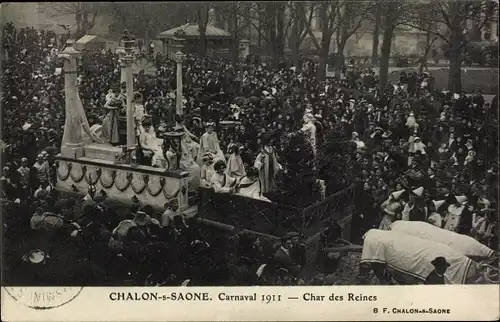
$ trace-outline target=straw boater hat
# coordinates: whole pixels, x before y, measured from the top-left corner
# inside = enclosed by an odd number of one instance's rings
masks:
[[[141,211],[137,211],[135,215],[134,216],[133,220],[137,225],[142,226],[146,225],[149,221],[148,220],[147,215],[145,212]]]
[[[394,191],[396,192],[391,193],[391,197],[396,200],[398,200],[405,191],[406,190],[400,190],[398,191]]]
[[[420,197],[424,196],[423,195],[424,189],[423,187],[419,187],[415,189],[412,192],[415,196]]]
[[[460,196],[455,196],[456,201],[462,205],[465,205],[466,204],[468,200],[466,196],[462,195]]]
[[[47,257],[47,256],[42,250],[38,249],[34,250],[33,250],[23,256],[23,260],[27,262],[30,262],[34,264],[39,264],[44,262]]]
[[[445,200],[441,200],[435,201],[437,200],[432,200],[433,203],[435,207],[436,211],[436,212],[440,210],[438,209],[446,202]]]
[[[22,126],[22,130],[25,131],[26,131],[32,127],[32,124],[27,122]]]

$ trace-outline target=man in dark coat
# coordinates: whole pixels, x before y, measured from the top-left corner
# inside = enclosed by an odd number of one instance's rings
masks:
[[[283,236],[280,248],[275,252],[274,257],[274,261],[278,267],[286,270],[293,275],[296,276],[300,273],[300,266],[294,260],[292,256],[292,250],[293,246],[292,241],[293,237],[297,236],[297,233],[288,233]]]
[[[442,285],[446,284],[444,275],[447,269],[450,265],[446,260],[444,257],[439,256],[434,259],[431,263],[434,267],[435,268],[427,277],[424,283],[424,284],[429,285]]]

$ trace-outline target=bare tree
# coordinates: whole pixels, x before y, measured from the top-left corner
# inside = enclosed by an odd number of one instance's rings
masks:
[[[383,37],[382,41],[379,74],[379,86],[381,90],[384,90],[387,84],[390,57],[393,37],[396,28],[409,20],[415,9],[415,2],[411,1],[391,1],[383,3],[382,12],[381,14],[382,22],[381,26],[383,30]]]
[[[379,0],[375,0],[374,5],[374,22],[373,33],[372,54],[371,59],[372,65],[377,65],[378,63],[379,36],[381,27],[382,9],[382,4]]]
[[[303,2],[294,1],[290,3],[290,10],[292,22],[292,27],[289,40],[289,46],[291,47],[293,64],[299,70],[301,69],[300,54],[300,47],[303,42],[308,34],[308,29],[312,22],[312,20],[317,9],[315,3],[311,3],[307,4]]]
[[[75,33],[76,39],[84,35],[90,31],[95,25],[96,19],[99,15],[103,7],[103,2],[54,2],[52,3],[47,3],[46,7],[48,10],[50,16],[55,17],[69,15],[75,15],[76,26],[77,28]]]
[[[368,16],[374,7],[373,3],[368,1],[360,2],[348,1],[344,1],[342,4],[338,21],[339,38],[337,44],[337,54],[343,54],[346,45],[348,40],[356,33],[367,19]]]
[[[255,2],[252,3],[249,11],[250,17],[249,21],[258,33],[260,38],[266,43],[271,55],[273,66],[277,67],[280,58],[283,57],[286,41],[286,36],[293,23],[293,19],[287,19],[287,15],[286,12],[289,4],[285,2]],[[241,13],[244,14],[245,10]]]
[[[326,77],[326,68],[331,40],[332,37],[339,25],[336,20],[339,19],[341,6],[341,2],[338,0],[336,1],[321,1],[315,2],[318,10],[322,34],[320,42],[318,42],[310,26],[307,27],[308,34],[319,54],[319,64],[318,77],[323,81]]]
[[[424,15],[429,22],[428,26],[417,23],[421,18],[417,17],[406,24],[418,29],[423,30],[444,41],[447,47],[447,51],[449,63],[448,90],[458,93],[462,91],[461,68],[463,50],[468,42],[468,22],[473,22],[480,31],[488,22],[492,22],[493,16],[485,14],[494,5],[498,11],[498,5],[491,1],[465,1],[443,0],[433,0],[427,5],[422,7],[423,13],[420,15]]]
[[[189,3],[188,6],[195,6],[197,23],[198,24],[198,28],[200,35],[200,42],[199,53],[201,56],[205,56],[207,52],[207,46],[206,33],[207,27],[209,23],[209,15],[211,4],[207,2],[200,2],[195,4]]]

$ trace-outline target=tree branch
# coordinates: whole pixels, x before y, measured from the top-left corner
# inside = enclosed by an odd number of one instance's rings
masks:
[[[410,22],[404,22],[406,23],[402,23],[399,25],[405,26],[416,29],[421,31],[425,31],[430,33],[443,40],[448,43],[449,41],[449,39],[445,36],[439,33],[417,25],[409,23]]]

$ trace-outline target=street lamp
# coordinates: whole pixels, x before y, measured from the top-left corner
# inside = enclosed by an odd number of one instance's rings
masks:
[[[135,133],[134,115],[133,96],[133,78],[132,65],[136,58],[135,54],[137,51],[137,45],[135,36],[129,34],[128,30],[125,30],[121,40],[122,47],[119,50],[121,58],[121,82],[126,81],[126,142],[128,150],[134,150],[136,142]]]
[[[182,52],[178,51],[175,55],[175,60],[177,64],[176,85],[177,85],[176,102],[176,112],[179,116],[183,114],[183,95],[182,68],[182,63],[185,57],[185,56]]]

